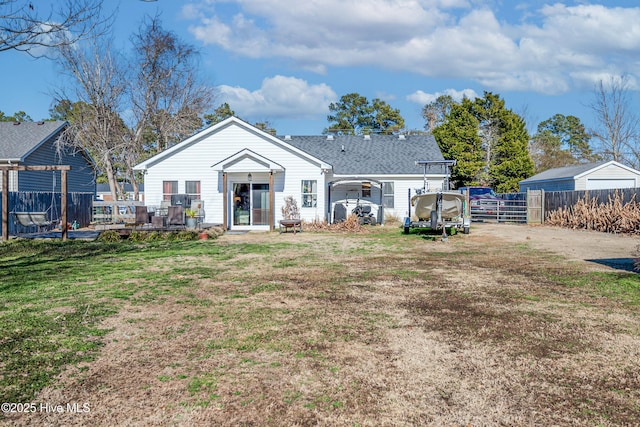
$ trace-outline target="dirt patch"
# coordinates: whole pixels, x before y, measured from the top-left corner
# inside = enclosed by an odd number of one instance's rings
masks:
[[[564,229],[555,227],[480,223],[472,226],[472,234],[483,239],[495,238],[500,240],[529,245],[533,248],[552,252],[570,260],[587,261],[593,269],[599,266],[629,270],[632,269],[632,258],[638,256],[638,247],[640,243],[640,238],[635,236],[610,234],[592,231]]]

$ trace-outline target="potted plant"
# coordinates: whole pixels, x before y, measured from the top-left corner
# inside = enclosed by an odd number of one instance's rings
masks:
[[[197,223],[197,219],[196,219],[198,212],[197,210],[189,208],[188,207],[185,211],[186,221],[186,226],[189,228],[196,228]]]

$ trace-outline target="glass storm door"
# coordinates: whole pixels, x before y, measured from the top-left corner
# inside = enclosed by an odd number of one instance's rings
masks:
[[[269,216],[270,212],[269,199],[269,184],[252,184],[252,208],[251,215],[252,225],[269,225]]]
[[[233,183],[233,226],[263,225],[269,225],[270,211],[269,184],[251,183]]]

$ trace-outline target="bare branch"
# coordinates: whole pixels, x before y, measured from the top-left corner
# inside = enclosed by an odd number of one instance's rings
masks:
[[[635,145],[638,140],[638,135],[640,128],[640,122],[638,116],[633,113],[629,98],[629,82],[626,76],[611,77],[608,82],[599,81],[595,89],[595,100],[590,106],[596,115],[598,128],[592,131],[594,137],[600,141],[600,150],[605,157],[617,161],[629,164],[634,164],[638,162],[637,158],[629,158],[629,154],[637,151]]]
[[[68,0],[57,2],[51,2],[51,6],[47,7],[42,4],[47,2],[31,0],[0,0],[0,52],[10,50],[16,50],[28,52],[34,56],[42,56],[34,53],[34,49],[38,47],[57,47],[70,45],[89,36],[97,31],[102,32],[112,17],[101,19],[102,5],[102,0]]]

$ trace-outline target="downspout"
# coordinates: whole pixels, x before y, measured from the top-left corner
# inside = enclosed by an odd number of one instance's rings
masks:
[[[275,203],[274,180],[273,171],[270,171],[269,180],[270,203],[270,207],[271,213],[269,221],[270,231],[275,230],[275,213],[276,215]]]
[[[384,202],[383,187],[383,183],[380,183],[380,205],[379,203],[380,209],[380,217],[381,215],[380,224],[383,225],[384,225],[385,216],[384,211]]]
[[[331,224],[331,183],[328,184],[327,197],[327,203],[326,218],[327,224]]]
[[[227,212],[228,208],[228,204],[227,197],[228,199],[227,190],[227,173],[223,171],[223,230],[226,231],[228,230],[228,217]]]

